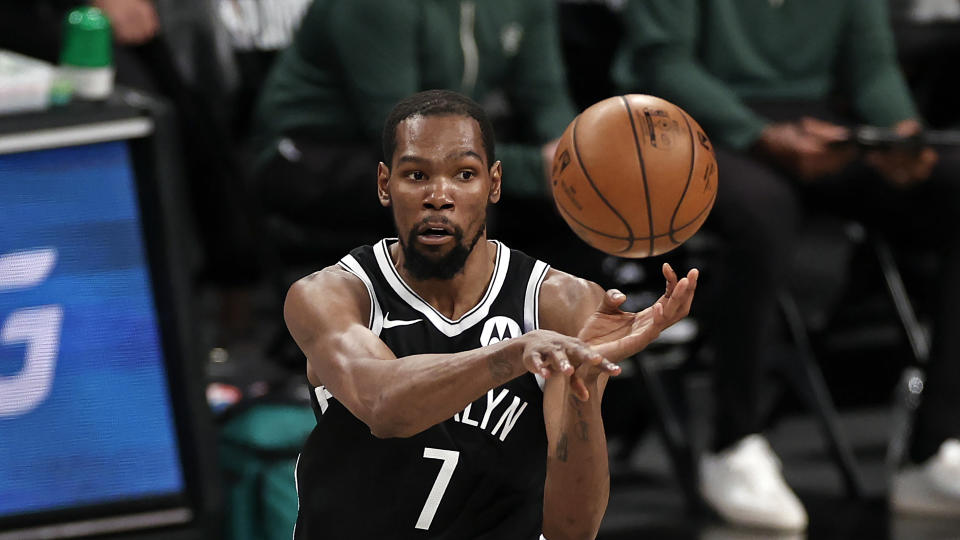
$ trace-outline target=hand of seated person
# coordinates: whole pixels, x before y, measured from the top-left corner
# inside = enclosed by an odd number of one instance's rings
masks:
[[[892,147],[885,150],[870,151],[865,158],[866,163],[874,168],[888,181],[895,186],[906,187],[927,179],[938,160],[938,153],[930,147],[918,148]],[[916,134],[922,129],[919,121],[909,119],[898,123],[895,127],[898,134],[905,137],[909,137]]]
[[[159,29],[159,19],[155,8],[151,0],[93,0],[92,5],[102,10],[110,21],[116,41],[119,45],[140,45],[152,39],[157,33]]]
[[[833,144],[847,140],[849,134],[847,129],[838,125],[808,117],[795,122],[781,122],[769,124],[762,133],[757,143],[757,149],[778,165],[785,168],[801,180],[810,181],[838,173],[857,157],[855,149],[841,147]]]

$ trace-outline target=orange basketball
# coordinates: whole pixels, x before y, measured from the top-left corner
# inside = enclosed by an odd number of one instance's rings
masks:
[[[593,247],[615,256],[637,258],[662,254],[676,247],[692,236],[705,221],[714,203],[717,191],[718,172],[713,147],[700,126],[684,111],[666,100],[646,95],[624,95],[603,100],[586,109],[567,127],[560,140],[553,162],[552,185],[555,202],[561,215],[578,236]]]

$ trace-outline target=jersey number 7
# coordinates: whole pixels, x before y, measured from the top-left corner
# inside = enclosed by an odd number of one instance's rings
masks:
[[[417,521],[416,529],[428,530],[451,479],[459,460],[459,452],[426,447],[423,454],[423,458],[439,459],[443,461],[440,470]]]

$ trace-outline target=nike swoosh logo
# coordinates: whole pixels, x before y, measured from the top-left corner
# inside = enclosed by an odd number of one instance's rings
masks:
[[[411,325],[422,321],[422,319],[408,320],[389,320],[389,312],[387,312],[384,317],[383,322],[383,328],[386,329],[402,326]]]

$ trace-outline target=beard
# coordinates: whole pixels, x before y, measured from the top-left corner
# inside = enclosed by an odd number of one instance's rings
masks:
[[[400,243],[404,256],[403,268],[416,280],[427,280],[432,279],[449,280],[462,271],[468,257],[485,231],[485,224],[481,224],[476,234],[468,242],[464,242],[464,233],[461,227],[453,226],[454,247],[447,253],[439,258],[431,257],[421,252],[415,247],[418,234],[416,226],[411,230],[406,239],[399,235]],[[445,218],[443,223],[449,223]]]

